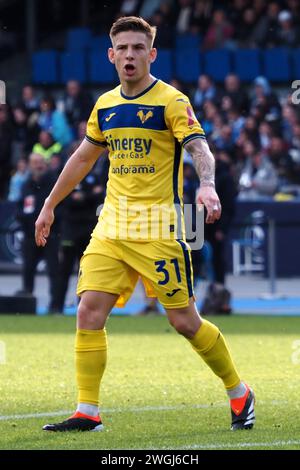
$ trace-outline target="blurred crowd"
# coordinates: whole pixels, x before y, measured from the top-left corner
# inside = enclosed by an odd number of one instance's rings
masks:
[[[300,0],[279,0],[270,2],[266,0],[236,0],[226,1],[198,0],[122,0],[117,16],[134,14],[139,15],[149,20],[152,24],[156,25],[158,30],[157,41],[157,47],[172,47],[176,34],[190,33],[200,36],[202,50],[207,50],[219,47],[270,47],[278,45],[292,47],[300,46]]]
[[[0,105],[0,199],[14,202],[18,207],[17,217],[25,235],[23,246],[23,293],[32,293],[37,264],[42,257],[47,261],[50,284],[51,302],[49,307],[50,311],[62,311],[70,276],[87,243],[96,219],[96,209],[104,200],[109,168],[108,156],[98,160],[92,171],[59,208],[51,236],[45,249],[36,248],[34,240],[34,223],[43,203],[68,159],[85,136],[87,121],[97,96],[71,79],[59,95],[52,95],[30,85],[24,86],[20,97],[13,105]],[[251,83],[243,86],[236,75],[230,73],[222,84],[216,84],[208,75],[201,75],[197,83],[188,88],[174,77],[171,84],[188,95],[216,159],[216,185],[223,209],[221,221],[206,229],[204,250],[192,253],[195,278],[200,278],[202,266],[206,263],[206,277],[224,285],[226,268],[225,255],[226,238],[234,214],[236,198],[284,197],[300,196],[300,109],[295,99],[295,90],[283,86],[274,88],[265,77],[259,76]],[[139,14],[158,27],[156,47],[172,47],[176,35],[188,32],[198,35],[204,50],[219,47],[270,47],[280,45],[292,47],[300,46],[300,0],[292,0],[269,2],[262,0],[234,0],[230,2],[214,2],[206,0],[124,0],[119,3],[119,11],[114,16]],[[190,156],[184,153],[184,202],[193,203],[199,182]]]

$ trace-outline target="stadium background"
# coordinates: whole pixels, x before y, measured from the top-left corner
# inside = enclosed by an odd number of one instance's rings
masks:
[[[234,315],[212,318],[225,334],[242,373],[255,389],[257,400],[257,427],[250,433],[232,434],[228,431],[229,415],[224,392],[209,371],[167,325],[164,317],[113,317],[107,322],[110,341],[109,366],[103,381],[102,408],[106,429],[101,435],[45,436],[40,430],[46,419],[62,416],[73,409],[75,394],[73,363],[73,340],[75,325],[76,302],[75,293],[76,274],[72,277],[64,316],[0,316],[0,449],[183,449],[187,451],[201,449],[300,449],[299,410],[300,325],[299,276],[299,192],[300,112],[292,82],[300,79],[300,0],[273,1],[257,0],[238,0],[225,2],[177,0],[111,1],[101,5],[95,0],[83,1],[0,0],[0,79],[6,83],[7,104],[0,107],[0,296],[13,295],[21,286],[21,262],[20,251],[23,235],[14,214],[19,203],[9,200],[11,182],[21,158],[27,159],[38,138],[40,128],[32,125],[38,122],[42,97],[52,95],[59,111],[64,110],[67,79],[78,79],[85,93],[93,102],[99,94],[117,83],[114,72],[106,59],[107,33],[111,22],[120,14],[141,14],[158,25],[159,60],[152,71],[156,76],[181,87],[188,94],[205,129],[212,149],[217,159],[227,165],[238,189],[235,216],[230,225],[227,247],[227,284],[233,295]],[[47,276],[41,263],[35,286],[39,313],[46,313],[49,300]],[[65,121],[72,134],[71,142],[63,149],[62,163],[84,132],[84,126],[68,117]],[[144,301],[142,290],[138,291],[125,313],[136,313]],[[194,174],[186,155],[186,193],[195,187]],[[240,272],[245,260],[233,263],[233,241],[236,251],[250,256],[245,272]],[[237,74],[241,83],[237,90],[226,89],[227,73]],[[268,271],[272,255],[279,277],[276,287],[268,280]],[[200,300],[208,282],[208,269],[204,269],[197,290]],[[270,220],[275,222],[276,250],[268,247]],[[56,156],[50,159],[51,170],[57,173],[60,161]],[[24,100],[24,86],[33,86],[34,96],[29,98]],[[261,293],[272,294],[262,300]],[[213,81],[202,78],[207,73]]]
[[[62,128],[52,137],[54,145],[47,156],[50,169],[57,175],[75,144],[82,137],[91,106],[99,94],[117,84],[116,72],[107,58],[109,24],[120,15],[140,14],[158,27],[156,45],[160,52],[152,70],[153,74],[187,93],[205,130],[211,147],[217,160],[228,167],[238,192],[234,218],[228,226],[229,235],[226,245],[227,272],[237,274],[226,282],[233,293],[235,310],[249,310],[250,297],[255,297],[257,311],[287,308],[289,312],[298,313],[297,281],[291,280],[292,292],[284,290],[289,299],[286,304],[259,302],[256,292],[275,292],[274,281],[268,284],[266,280],[270,269],[270,256],[275,258],[276,274],[282,278],[299,276],[300,249],[298,241],[299,229],[300,167],[300,116],[296,81],[300,76],[300,6],[297,0],[267,2],[240,0],[225,2],[199,0],[115,1],[98,6],[96,1],[76,1],[70,10],[68,2],[49,1],[44,6],[38,0],[0,2],[1,20],[0,53],[1,79],[6,83],[7,105],[1,105],[0,136],[1,141],[0,266],[4,281],[4,292],[12,294],[21,279],[12,275],[20,272],[23,232],[14,216],[18,202],[18,176],[15,189],[13,181],[20,160],[25,159],[25,164],[32,149],[39,141],[39,131],[53,131],[41,117],[41,102],[44,97],[53,97]],[[74,109],[68,107],[66,84],[74,80],[81,84],[82,92]],[[44,313],[48,301],[46,288],[39,276],[39,311]],[[197,183],[194,171],[187,171],[185,178],[187,201]],[[268,243],[270,217],[275,223],[276,248],[271,252]],[[245,290],[243,300],[239,302],[241,282],[254,287]],[[209,265],[201,269],[202,277],[209,280]],[[139,296],[129,310],[135,311],[142,300]],[[76,303],[70,287],[68,303]],[[28,86],[32,87],[33,96],[26,97]],[[44,272],[44,262],[38,266],[40,272]],[[199,287],[202,296],[206,282]],[[20,14],[17,19],[14,13],[17,8]],[[186,155],[186,166],[191,163]]]

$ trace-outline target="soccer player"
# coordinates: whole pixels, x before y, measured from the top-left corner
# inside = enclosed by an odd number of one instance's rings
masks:
[[[231,429],[251,429],[254,423],[254,394],[247,384],[240,379],[223,336],[217,327],[200,317],[194,302],[190,247],[185,243],[182,208],[182,155],[184,147],[192,157],[201,182],[196,201],[205,205],[207,210],[206,223],[212,223],[221,217],[221,209],[214,182],[215,163],[206,141],[204,133],[186,96],[150,74],[150,65],[155,61],[157,52],[153,45],[156,30],[141,18],[127,17],[116,20],[110,31],[112,46],[108,52],[109,60],[115,65],[121,84],[114,89],[100,96],[89,119],[86,138],[68,161],[49,196],[36,222],[36,244],[45,247],[54,218],[54,209],[88,173],[101,153],[108,147],[110,163],[106,200],[90,242],[81,259],[77,292],[81,299],[79,306],[75,349],[78,392],[78,406],[74,414],[63,422],[44,426],[45,431],[100,431],[103,427],[99,412],[99,388],[106,364],[107,346],[105,326],[106,320],[114,305],[122,306],[128,300],[140,275],[143,280],[148,294],[157,297],[164,307],[170,324],[189,341],[194,350],[223,382],[229,396],[232,416]],[[148,217],[153,208],[158,208],[155,213],[149,232]]]

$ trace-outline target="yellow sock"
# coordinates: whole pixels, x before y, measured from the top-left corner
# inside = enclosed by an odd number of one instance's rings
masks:
[[[229,389],[236,387],[240,383],[240,379],[223,336],[217,327],[208,321],[206,320],[202,320],[203,322],[195,336],[189,340],[195,350],[202,358],[217,376],[221,378],[226,388]]]
[[[77,331],[75,343],[76,374],[78,390],[78,403],[84,403],[98,406],[99,400],[99,393],[100,383],[106,366],[107,352],[107,341],[105,329],[101,330],[85,330],[79,329]]]

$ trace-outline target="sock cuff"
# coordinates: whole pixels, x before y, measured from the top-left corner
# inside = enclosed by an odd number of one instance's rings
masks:
[[[193,347],[199,352],[204,353],[210,350],[215,344],[220,334],[220,331],[217,326],[202,318],[202,324],[196,334],[193,338],[189,340]]]
[[[107,349],[107,338],[105,329],[99,330],[92,330],[78,329],[76,333],[75,346],[75,352],[81,352],[98,351]]]

